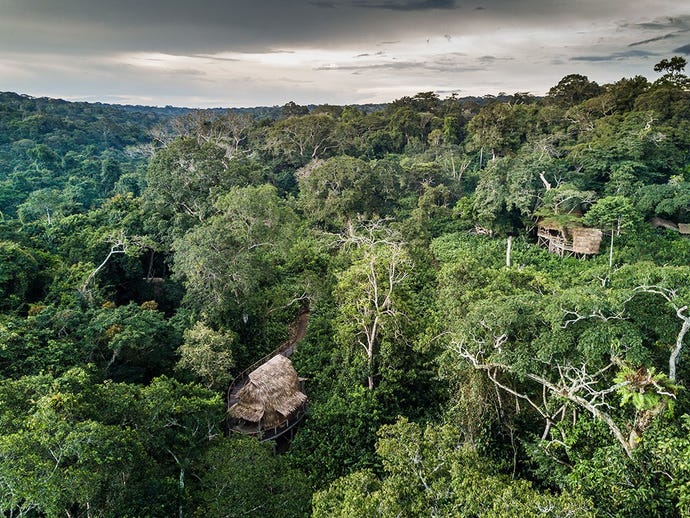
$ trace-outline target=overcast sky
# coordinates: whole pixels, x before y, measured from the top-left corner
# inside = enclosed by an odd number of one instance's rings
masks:
[[[422,91],[436,91],[442,96],[530,92],[540,96],[567,74],[580,73],[601,84],[640,74],[654,79],[653,64],[672,55],[690,55],[690,2],[679,0],[184,0],[0,0],[0,90],[67,99],[120,103],[203,107],[281,105],[291,100],[301,104],[385,102]]]

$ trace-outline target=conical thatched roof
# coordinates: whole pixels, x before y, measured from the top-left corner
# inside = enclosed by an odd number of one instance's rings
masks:
[[[306,395],[300,391],[300,380],[290,360],[282,355],[278,354],[249,374],[249,379],[236,395],[240,400],[228,410],[232,417],[257,424],[260,429],[274,428],[283,425],[307,400]]]

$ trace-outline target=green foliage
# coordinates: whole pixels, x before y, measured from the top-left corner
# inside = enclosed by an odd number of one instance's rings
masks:
[[[219,197],[234,187],[242,187],[258,182],[261,178],[262,170],[260,165],[241,155],[235,155],[228,159],[226,149],[212,141],[206,142],[190,137],[184,137],[174,141],[167,147],[159,151],[150,162],[147,172],[147,187],[144,195],[148,208],[158,215],[150,224],[155,226],[157,231],[174,238],[194,225],[206,220],[215,213],[214,206]]]
[[[674,397],[680,387],[669,380],[668,376],[663,373],[656,373],[654,369],[640,369],[634,370],[626,366],[620,370],[613,379],[619,385],[618,392],[621,397],[621,406],[627,404],[631,404],[639,411],[650,410],[658,407],[663,400],[662,398]]]
[[[295,113],[293,111],[273,125],[268,129],[266,137],[266,146],[269,152],[283,163],[295,167],[303,166],[311,160],[330,157],[337,146],[334,137],[336,122],[331,115],[324,113],[311,114]]]
[[[686,222],[690,220],[690,182],[678,181],[660,185],[646,185],[640,188],[637,192],[635,200],[637,207],[648,217],[658,216],[663,218],[667,218],[677,222]]]
[[[570,74],[561,79],[558,84],[551,88],[548,93],[549,98],[557,104],[564,106],[571,106],[580,103],[601,93],[602,89],[596,82],[590,80],[585,76],[578,74]]]
[[[174,352],[179,340],[169,323],[165,320],[164,315],[149,304],[138,305],[131,303],[125,306],[114,307],[106,303],[104,307],[93,311],[85,331],[84,340],[92,346],[90,359],[103,368],[106,375],[114,379],[130,381],[146,381],[155,375],[168,370],[172,363]]]
[[[571,494],[553,495],[537,491],[527,482],[513,480],[497,472],[490,462],[477,456],[472,450],[462,445],[450,427],[428,425],[424,427],[400,419],[397,424],[381,427],[376,451],[383,461],[384,475],[380,480],[370,472],[360,471],[334,482],[329,488],[313,495],[313,516],[419,516],[423,515],[444,516],[539,516],[548,508],[550,513],[561,517],[574,512],[577,516],[595,516],[590,502]]]
[[[381,106],[298,106],[239,111],[99,106],[0,93],[0,514],[11,516],[306,516],[310,510],[317,516],[676,516],[690,513],[686,417],[690,407],[686,389],[690,240],[673,228],[688,221],[690,97],[681,57],[659,62],[660,79],[651,84],[642,75],[601,86],[576,73],[565,77],[542,99],[521,93],[465,99],[424,92]],[[292,357],[309,397],[309,409],[286,453],[277,455],[250,438],[222,437],[223,398],[232,376],[289,339],[298,315],[309,324]],[[561,257],[533,244],[538,219],[597,226],[616,239],[615,259]],[[664,230],[643,222],[653,217],[666,219]]]
[[[3,413],[0,440],[0,508],[7,513],[34,511],[48,515],[90,511],[99,515],[125,514],[132,515],[162,515],[171,513],[177,501],[184,503],[185,496],[177,484],[180,467],[187,465],[210,438],[221,418],[221,405],[217,398],[203,389],[161,378],[144,387],[110,383],[99,383],[83,370],[74,369],[59,378],[39,377],[0,382],[0,397],[5,405],[12,402],[13,413]],[[13,404],[19,398],[26,399],[22,405]]]
[[[294,467],[298,467],[306,473],[313,487],[320,487],[339,477],[360,469],[375,469],[380,463],[374,453],[377,429],[385,422],[382,410],[374,394],[363,386],[357,385],[348,387],[333,387],[330,394],[325,394],[319,399],[311,403],[305,426],[295,437],[290,455]]]
[[[274,280],[281,264],[285,262],[293,239],[297,231],[296,216],[284,200],[278,197],[275,189],[267,184],[260,187],[234,188],[219,198],[215,205],[216,214],[174,242],[176,274],[183,279],[187,288],[187,300],[194,308],[211,313],[223,311],[231,304],[245,309],[249,301],[262,286],[270,285]]]
[[[195,471],[200,474],[194,516],[205,517],[209,516],[228,517],[254,516],[259,517],[268,516],[299,517],[307,516],[311,492],[303,474],[289,466],[285,457],[274,455],[269,445],[260,443],[251,438],[231,438],[216,439],[194,466]]]
[[[391,210],[384,204],[387,197],[395,199],[398,192],[395,175],[399,173],[385,163],[371,164],[363,160],[345,156],[340,156],[323,161],[315,161],[297,172],[300,189],[299,204],[309,219],[330,228],[342,229],[349,220],[355,220],[360,215],[370,218],[376,215],[384,215]]]
[[[480,165],[481,161],[514,154],[527,139],[529,134],[532,130],[531,126],[534,122],[535,107],[522,104],[516,104],[512,105],[508,103],[494,102],[483,107],[477,115],[471,119],[468,125],[468,142],[470,151],[477,151],[481,152]]]
[[[30,251],[16,243],[9,241],[0,241],[0,310],[7,310],[17,309],[23,304],[32,300],[35,296],[32,292],[35,288],[39,271],[39,263]]]
[[[596,227],[601,227],[607,229],[611,229],[611,232],[619,233],[624,229],[633,226],[640,217],[630,200],[622,196],[609,196],[600,199],[592,206],[583,219],[583,223]]]
[[[665,72],[663,79],[670,82],[681,85],[687,82],[687,77],[683,76],[682,73],[687,64],[687,60],[681,56],[675,56],[669,59],[663,59],[654,66],[654,71],[659,72]]]
[[[232,346],[236,339],[232,333],[221,331],[216,331],[201,322],[197,322],[194,327],[184,330],[184,342],[178,350],[180,359],[177,365],[178,369],[189,372],[203,383],[209,389],[223,390],[228,386],[232,378],[230,369],[235,365],[232,356]]]
[[[690,463],[687,459],[690,459],[690,442],[687,437],[690,429],[690,416],[685,414],[680,417],[681,426],[675,430],[671,427],[666,428],[658,439],[650,448],[651,454],[658,463],[658,468],[669,474],[667,482],[671,492],[677,500],[677,510],[681,516],[687,516],[690,511]]]
[[[665,487],[661,477],[651,477],[644,471],[649,462],[642,456],[633,460],[621,457],[612,448],[600,447],[595,450],[590,458],[581,460],[568,476],[567,486],[570,490],[591,498],[597,509],[601,509],[609,516],[621,517],[672,516],[676,515],[672,497]]]

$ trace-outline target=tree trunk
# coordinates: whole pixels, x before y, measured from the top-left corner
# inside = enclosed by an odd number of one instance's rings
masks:
[[[677,338],[675,347],[669,359],[669,377],[671,381],[676,382],[676,368],[677,360],[682,348],[684,337],[690,329],[690,317],[684,316],[683,312],[687,309],[687,305],[677,310],[677,316],[683,320],[682,326]]]
[[[612,267],[613,255],[614,233],[614,228],[612,227],[610,244],[609,259],[609,269],[613,268]]]
[[[180,468],[179,483],[180,489],[182,493],[184,491],[185,481],[185,472],[184,468]],[[179,516],[179,518],[183,518],[183,506],[182,502],[180,502],[178,510]]]
[[[507,240],[506,259],[506,267],[509,268],[511,267],[511,262],[512,242],[513,236],[508,236]]]

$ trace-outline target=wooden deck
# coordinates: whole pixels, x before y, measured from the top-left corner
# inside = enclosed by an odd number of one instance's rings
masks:
[[[270,428],[266,428],[254,427],[247,424],[238,422],[234,423],[229,423],[229,431],[235,433],[240,433],[244,435],[249,435],[255,437],[262,442],[272,440],[289,433],[293,433],[294,429],[302,420],[306,413],[307,406],[306,402],[293,417],[287,420],[278,427]]]
[[[561,236],[556,236],[545,230],[539,227],[537,234],[538,244],[547,248],[550,253],[556,254],[562,257],[565,255],[573,255],[576,253],[573,248],[573,244],[572,240],[568,240]]]
[[[595,254],[596,252],[576,247],[572,239],[568,239],[561,235],[554,235],[547,230],[540,227],[537,232],[537,244],[547,248],[549,252],[560,256],[575,257],[582,259]]]

